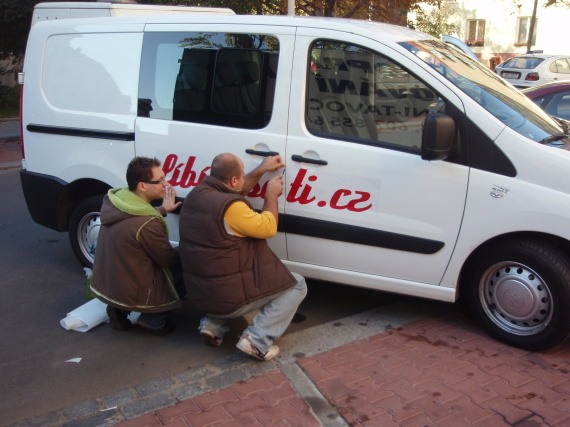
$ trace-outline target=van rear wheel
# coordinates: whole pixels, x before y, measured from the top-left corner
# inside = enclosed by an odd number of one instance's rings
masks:
[[[516,241],[502,242],[494,245],[478,256],[468,272],[467,285],[468,302],[473,313],[492,336],[510,345],[534,351],[547,349],[561,342],[568,334],[568,325],[570,321],[570,259],[555,247],[543,242],[521,239]]]
[[[74,209],[70,218],[69,227],[69,237],[72,248],[76,256],[82,265],[92,269],[100,226],[100,211],[104,195],[97,195],[87,198]]]

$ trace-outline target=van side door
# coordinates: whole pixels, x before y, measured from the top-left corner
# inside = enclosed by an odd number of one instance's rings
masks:
[[[285,223],[290,268],[308,276],[421,296],[436,292],[431,285],[438,285],[449,261],[460,229],[467,191],[469,167],[461,162],[421,160],[420,151],[423,120],[429,112],[454,113],[454,118],[462,120],[464,113],[459,98],[413,60],[377,42],[351,34],[300,28],[297,35],[291,94],[291,109],[287,147]]]
[[[195,24],[154,24],[146,26],[143,47],[136,128],[136,149],[138,155],[154,156],[161,160],[167,179],[175,189],[178,197],[184,198],[209,172],[212,159],[220,153],[233,153],[243,160],[246,173],[258,166],[267,155],[278,153],[284,156],[287,124],[282,118],[287,116],[294,28],[212,24]],[[263,206],[263,185],[278,172],[267,175],[247,196],[255,209]],[[286,257],[285,238],[280,234],[270,242],[274,250],[282,257]],[[177,215],[168,215],[171,240],[178,240]],[[285,201],[280,198],[280,211]]]

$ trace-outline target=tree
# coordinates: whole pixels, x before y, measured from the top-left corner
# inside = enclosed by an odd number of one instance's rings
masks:
[[[29,31],[31,24],[34,6],[38,3],[38,0],[0,0],[0,26],[3,30],[0,33],[0,60],[11,60],[11,65],[5,69],[0,69],[0,73],[12,72],[16,72],[20,69],[20,65],[24,55]],[[43,0],[46,1],[57,1],[55,0]],[[78,1],[87,1],[85,0],[75,0]]]
[[[454,34],[458,29],[456,24],[452,24],[449,22],[451,17],[454,13],[453,9],[445,5],[433,8],[428,12],[422,9],[416,11],[416,17],[415,28],[438,38],[443,34]]]

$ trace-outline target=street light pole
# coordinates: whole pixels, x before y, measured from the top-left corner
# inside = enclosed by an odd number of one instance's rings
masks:
[[[290,16],[294,16],[295,14],[295,0],[288,0],[288,15]]]
[[[528,35],[527,44],[527,54],[531,52],[532,45],[532,41],[534,38],[535,25],[537,8],[537,4],[538,0],[534,0],[533,10],[530,22]]]

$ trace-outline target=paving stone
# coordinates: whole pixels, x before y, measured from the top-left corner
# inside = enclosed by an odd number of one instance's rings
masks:
[[[221,424],[224,422],[232,422],[236,419],[230,415],[221,404],[212,408],[211,410],[202,412],[197,414],[192,414],[182,417],[187,422],[189,426],[194,427],[200,427],[208,425],[212,425]]]
[[[400,397],[401,401],[405,403],[409,403],[421,398],[428,396],[428,393],[424,390],[415,388],[413,384],[403,378],[399,379],[382,385],[383,389],[388,390],[394,393]]]
[[[460,397],[444,403],[445,406],[453,410],[460,412],[470,423],[476,424],[493,415],[495,415],[493,411],[487,408],[478,405],[474,403],[466,396],[460,396]]]
[[[473,403],[478,404],[485,401],[498,396],[496,392],[488,390],[483,387],[479,384],[474,381],[470,378],[463,381],[454,384],[450,386],[450,388],[459,392],[460,392],[469,398]]]
[[[260,376],[236,383],[230,386],[231,391],[240,399],[246,398],[251,394],[256,394],[260,391],[271,389],[274,386],[266,380],[263,376]]]
[[[206,384],[212,389],[221,389],[229,386],[240,381],[248,379],[249,377],[244,371],[235,369],[231,370],[207,379]]]
[[[266,402],[258,396],[251,396],[247,399],[238,401],[239,402],[229,402],[222,405],[227,412],[233,417],[238,417],[242,415],[242,414],[251,413],[256,410],[266,409],[271,407]]]
[[[424,392],[432,397],[436,402],[441,403],[460,397],[461,393],[451,388],[444,385],[437,379],[434,379],[429,381],[417,384],[413,386],[418,392]]]
[[[405,403],[400,399],[400,397],[394,394],[388,397],[379,400],[373,403],[376,407],[383,409],[391,415],[395,423],[400,423],[417,415],[424,412],[418,408]]]
[[[402,378],[406,379],[410,384],[416,384],[432,380],[434,377],[419,370],[414,367],[413,364],[408,362],[407,364],[403,365],[390,369],[390,374],[395,374]]]
[[[62,424],[62,427],[90,427],[104,425],[109,421],[117,418],[117,413],[116,409],[111,411],[104,411],[100,412],[81,418],[77,418],[66,423]]]
[[[130,420],[129,420],[118,423],[115,427],[148,427],[163,426],[163,425],[158,418],[154,413],[148,413],[144,415]]]
[[[159,378],[150,380],[143,383],[135,387],[138,393],[144,398],[159,393],[172,387],[175,383],[173,379],[169,377]]]
[[[260,421],[264,425],[271,425],[275,420],[282,419],[289,417],[295,417],[300,415],[295,409],[295,408],[283,400],[275,405],[266,407],[262,409],[258,409],[253,411],[252,413],[256,419]]]
[[[135,393],[129,389],[119,390],[119,391],[102,396],[101,398],[106,408],[111,408],[124,405],[133,401],[136,399]]]
[[[342,399],[348,397],[357,392],[355,389],[344,383],[341,379],[337,378],[332,379],[323,381],[318,383],[317,386],[321,392],[326,392],[333,400],[337,400]]]
[[[101,409],[101,405],[94,399],[84,401],[64,408],[63,412],[66,417],[71,420],[75,418],[81,417],[92,414],[97,413]]]
[[[368,421],[376,417],[387,413],[387,411],[372,404],[368,401],[366,395],[358,392],[344,399],[336,401],[336,406],[342,406],[355,414],[355,420],[358,422]]]
[[[188,400],[211,391],[210,388],[197,383],[193,383],[191,384],[172,389],[171,394],[179,401]]]
[[[136,417],[147,414],[152,411],[174,405],[176,402],[174,398],[170,396],[166,395],[157,395],[157,396],[134,402],[126,405],[120,408],[121,411],[127,420]]]
[[[519,387],[532,381],[536,379],[531,376],[525,375],[525,374],[512,369],[510,365],[506,364],[502,364],[498,366],[489,370],[488,373],[496,377],[507,380],[513,387]]]
[[[527,375],[541,381],[544,385],[548,387],[552,387],[564,382],[567,380],[568,376],[564,374],[550,371],[541,366],[537,365],[533,365],[523,369],[519,371],[522,375]]]
[[[514,425],[518,425],[518,423],[532,415],[530,411],[522,409],[511,403],[503,396],[498,395],[479,404],[482,408],[487,408],[502,416],[509,424]]]
[[[382,385],[381,387],[372,377],[367,377],[363,379],[358,381],[351,384],[351,387],[355,390],[357,390],[366,396],[368,401],[373,402],[383,398],[388,397],[395,393],[387,389]]]
[[[476,386],[480,387],[495,381],[500,378],[500,377],[493,372],[488,373],[483,371],[476,366],[478,365],[470,364],[457,369],[455,372],[459,375],[464,375],[464,377],[470,379]]]
[[[457,410],[449,407],[450,402],[454,402],[464,396],[462,396],[447,402],[443,403],[439,403],[434,399],[430,396],[426,396],[410,403],[410,406],[428,415],[430,420],[433,422],[438,423],[443,420],[451,417],[457,414]]]
[[[155,413],[157,418],[164,424],[170,423],[173,419],[185,416],[185,415],[201,413],[202,409],[198,406],[194,400],[187,400],[189,401],[179,402],[173,406],[166,408],[157,410]]]
[[[210,410],[214,407],[222,404],[228,402],[236,402],[240,399],[228,388],[226,388],[221,390],[213,391],[197,397],[194,400],[201,410],[206,411]]]
[[[285,418],[284,422],[286,426],[312,427],[317,427],[322,426],[321,422],[317,419],[310,413],[305,413],[303,414],[299,414],[294,416],[290,416]]]
[[[183,384],[188,384],[210,376],[212,376],[221,370],[217,369],[210,365],[206,365],[202,367],[191,368],[187,370],[183,371],[172,376],[173,379]]]
[[[280,401],[291,399],[298,396],[289,383],[284,383],[278,386],[273,386],[271,389],[261,390],[256,394],[260,397],[265,401],[271,406],[277,405]]]

